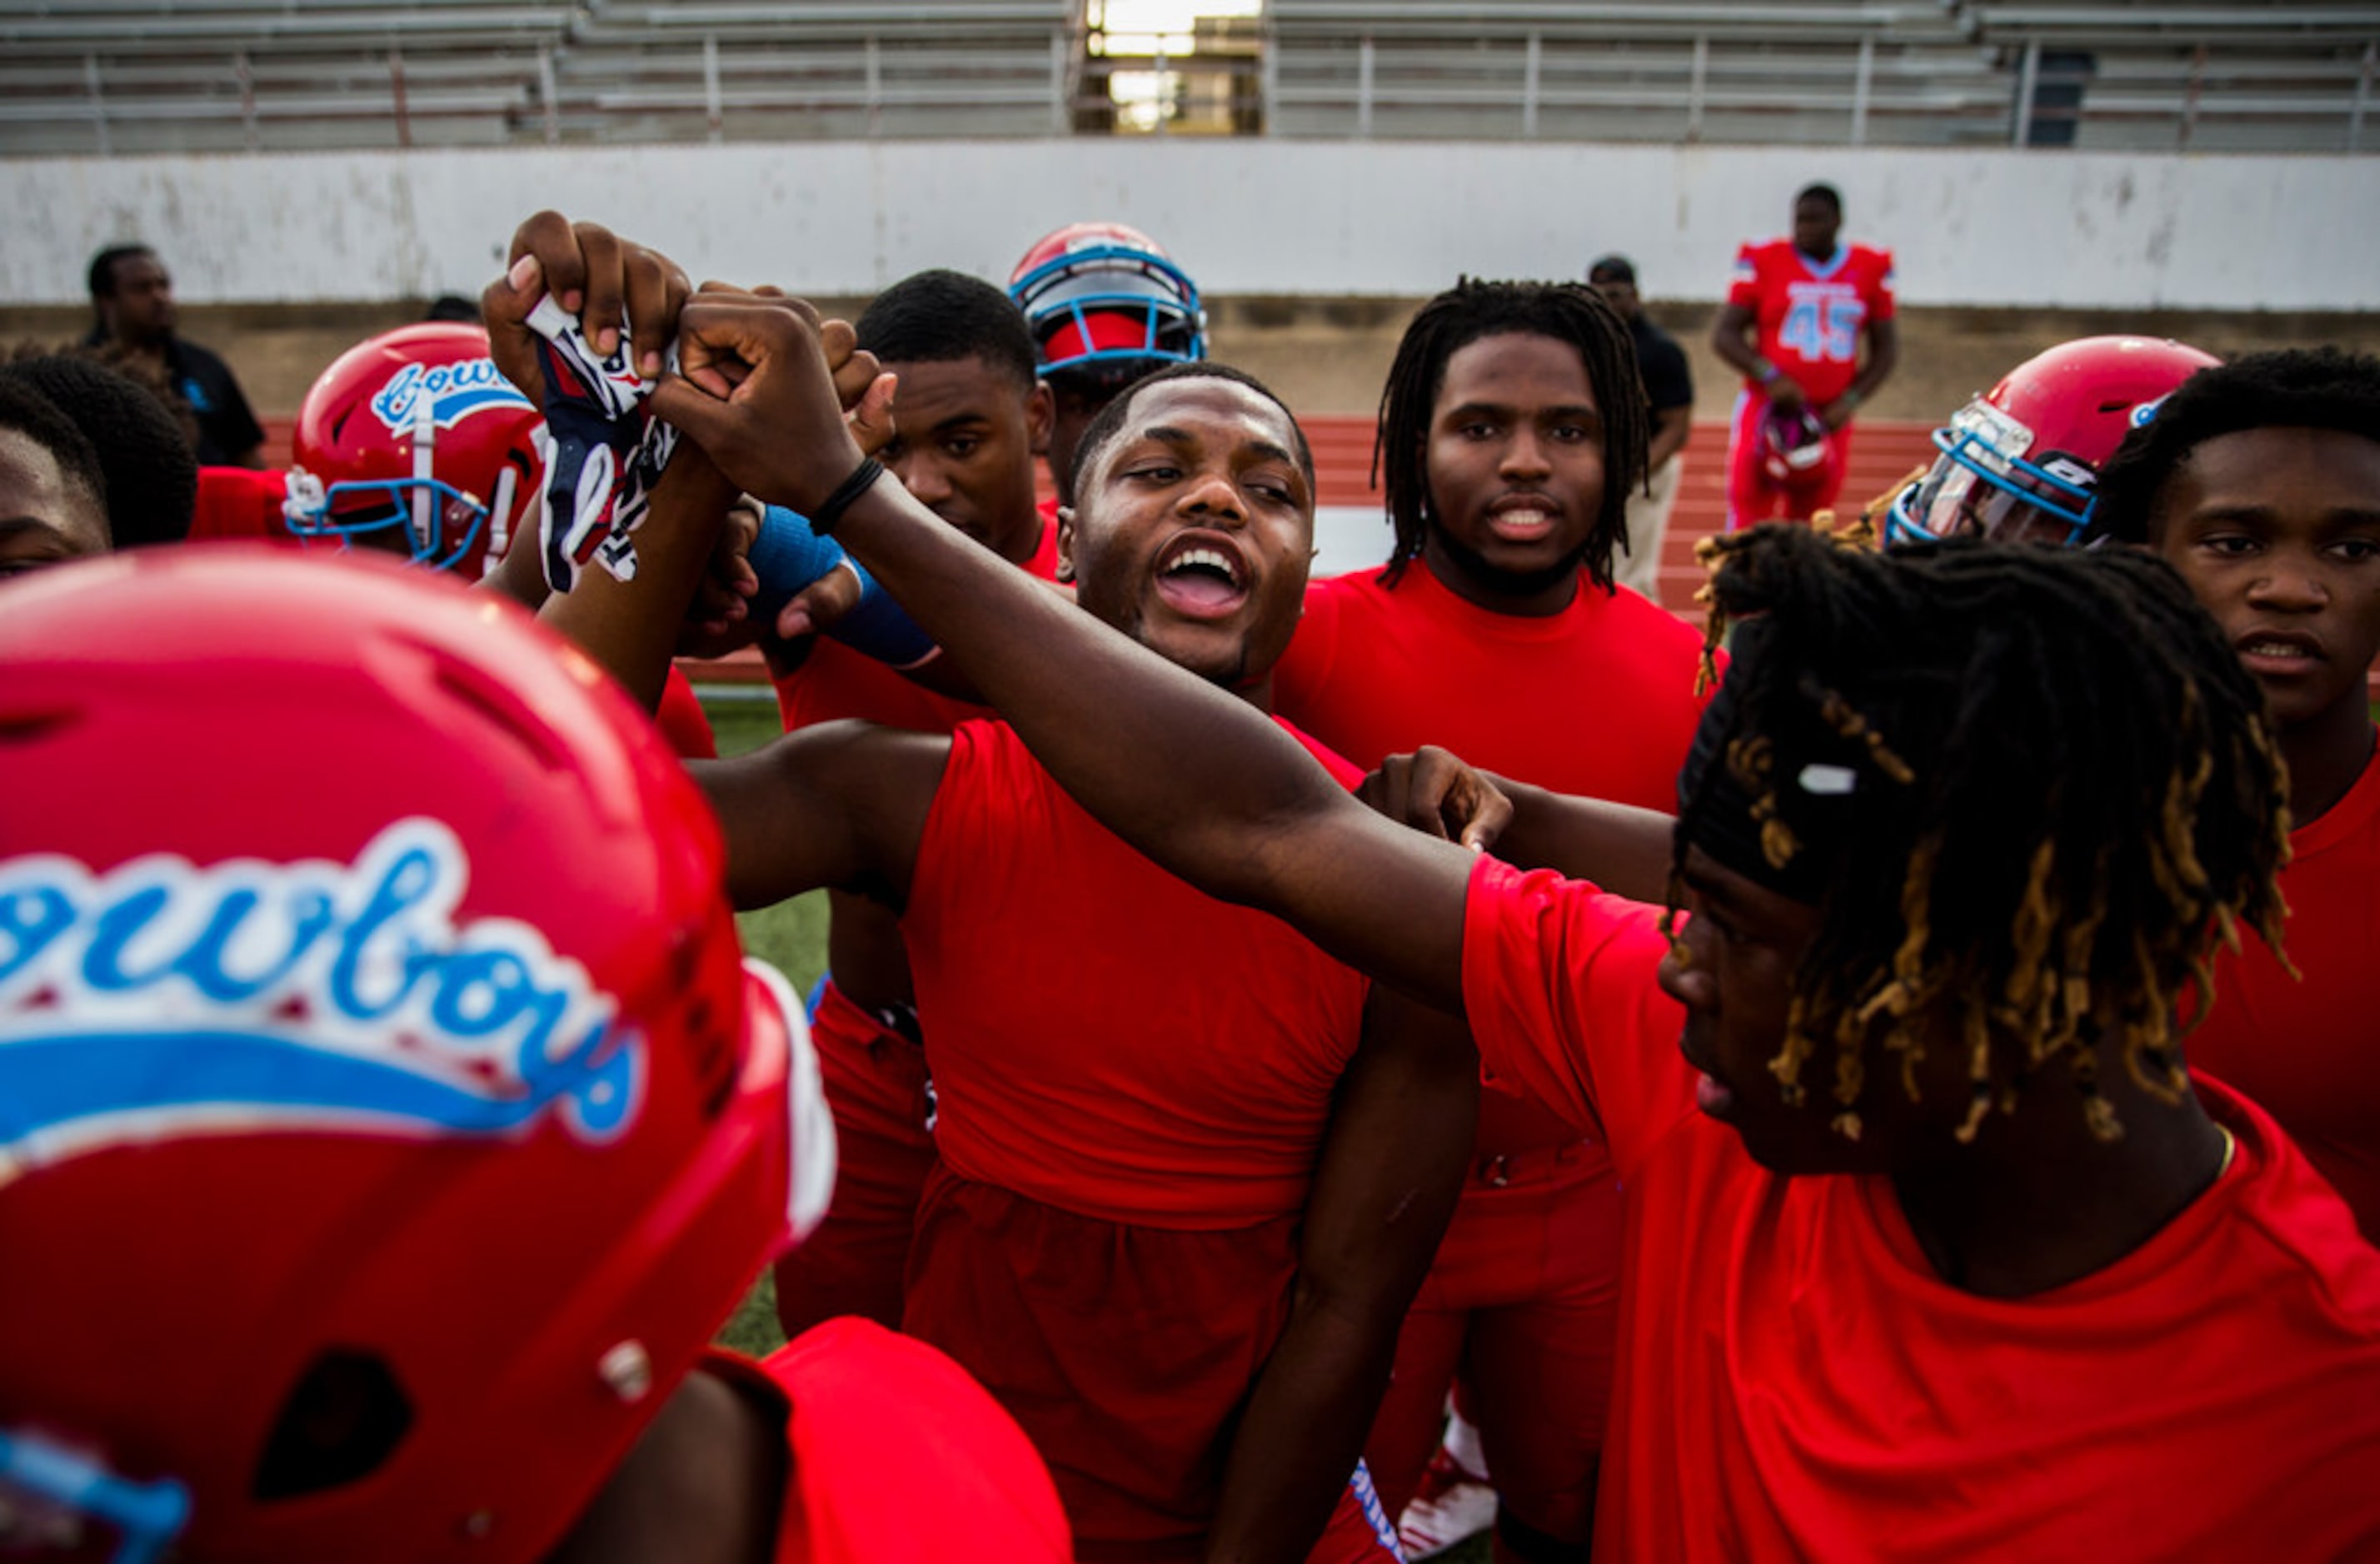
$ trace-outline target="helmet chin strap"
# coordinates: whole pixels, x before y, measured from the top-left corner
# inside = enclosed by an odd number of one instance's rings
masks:
[[[437,497],[430,485],[434,472],[435,415],[430,397],[417,400],[413,426],[413,479],[410,520],[416,558],[427,557],[432,550],[432,507]]]
[[[487,557],[491,562],[502,559],[508,547],[511,512],[519,475],[513,464],[508,460],[498,476],[489,515],[489,529]]]

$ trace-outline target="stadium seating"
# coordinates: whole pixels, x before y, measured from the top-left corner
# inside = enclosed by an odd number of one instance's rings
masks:
[[[1202,38],[1228,42],[1229,59],[1175,58],[1164,69],[1225,94],[1230,127],[1296,136],[1942,145],[2050,143],[2109,149],[2359,151],[2380,76],[2380,6],[2300,0],[2256,5],[2174,0],[2055,4],[1952,0],[1479,0],[1453,11],[1430,0],[1272,0],[1260,25],[1203,26]],[[1113,127],[1107,78],[1152,62],[1107,58],[1070,0],[0,0],[0,152],[18,154],[577,141],[1069,134]]]

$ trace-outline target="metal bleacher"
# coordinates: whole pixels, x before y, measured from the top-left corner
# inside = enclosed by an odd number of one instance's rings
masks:
[[[2114,150],[2361,152],[2380,79],[2380,5],[2334,0],[1270,0],[1262,19],[1199,31],[1231,50],[1154,61],[1154,67],[1228,104],[1230,130],[1301,137],[1925,145],[2044,144]],[[568,142],[1067,135],[1111,130],[1109,73],[1151,66],[1106,56],[1079,0],[0,0],[0,155]]]
[[[1075,60],[1070,0],[909,0],[893,6],[856,0],[686,0],[638,4],[592,0],[555,69],[561,134],[618,139],[870,138],[889,133],[953,137],[1046,135],[1066,130]]]

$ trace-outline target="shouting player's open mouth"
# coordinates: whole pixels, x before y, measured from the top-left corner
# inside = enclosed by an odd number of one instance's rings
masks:
[[[1225,534],[1206,530],[1189,530],[1176,536],[1160,552],[1153,566],[1157,594],[1168,608],[1186,618],[1205,620],[1223,619],[1237,612],[1246,600],[1251,572],[1237,545]]]

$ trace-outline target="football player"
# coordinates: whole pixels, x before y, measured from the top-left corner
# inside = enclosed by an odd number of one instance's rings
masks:
[[[1626,322],[1596,289],[1583,285],[1465,281],[1428,301],[1408,327],[1388,377],[1378,439],[1394,544],[1386,568],[1315,583],[1275,684],[1281,711],[1361,768],[1431,742],[1513,779],[1652,809],[1668,807],[1698,718],[1699,636],[1642,596],[1613,588],[1614,560],[1648,455],[1649,413]],[[1497,1522],[1508,1551],[1532,1558],[1586,1546],[1619,1296],[1620,1202],[1607,1146],[1524,1097],[1485,1093],[1470,1177],[1435,1267],[1402,1331],[1396,1376],[1367,1449],[1367,1462],[1392,1513],[1421,1493],[1449,1383],[1458,1375],[1503,1508]],[[1435,1541],[1427,1509],[1412,1517],[1411,1542]]]
[[[1841,199],[1832,186],[1808,186],[1795,197],[1791,236],[1742,246],[1710,343],[1718,358],[1745,376],[1731,421],[1727,483],[1727,528],[1735,530],[1779,515],[1803,520],[1834,503],[1848,468],[1851,419],[1861,403],[1883,385],[1898,360],[1891,253],[1881,249],[1840,242]]]
[[[799,1012],[775,973],[741,960],[710,811],[636,709],[511,604],[382,563],[223,544],[63,567],[9,588],[0,635],[0,1554],[12,1559],[670,1561],[1019,1558],[1058,1564],[1071,1556],[1050,1480],[1012,1421],[940,1353],[858,1321],[825,1327],[758,1364],[706,1345],[758,1269],[817,1217],[832,1177],[832,1146]],[[156,808],[153,757],[176,759],[169,810]]]
[[[1074,456],[1089,422],[1123,386],[1167,364],[1198,360],[1206,356],[1206,315],[1194,282],[1152,238],[1124,224],[1091,222],[1069,224],[1045,236],[1029,248],[1012,273],[1008,291],[1026,318],[1043,378],[1055,400],[1047,456],[1059,504],[1072,504]]]
[[[937,1092],[936,1167],[917,1216],[902,1325],[955,1356],[1016,1415],[1053,1469],[1084,1559],[1380,1561],[1396,1545],[1358,1461],[1403,1315],[1452,1206],[1470,1133],[1475,1071],[1444,1021],[1366,984],[1277,922],[1200,896],[1116,842],[1069,803],[997,721],[967,721],[947,735],[844,722],[807,728],[756,756],[697,769],[727,831],[732,893],[756,906],[823,883],[862,892],[900,914]],[[1069,518],[1060,544],[1083,606],[1257,707],[1295,622],[1311,551],[1312,462],[1293,418],[1261,385],[1220,365],[1181,364],[1135,383],[1093,422],[1078,457],[1114,479]],[[731,489],[713,474],[709,503],[688,491],[645,523],[634,581],[592,577],[544,611],[634,690],[647,693]],[[492,326],[523,321],[545,292],[579,289],[618,241],[542,213],[515,237],[519,265],[483,297]],[[934,517],[871,459],[848,483],[763,492],[829,529],[855,494],[877,491]],[[685,304],[685,318],[806,309],[759,296],[706,293]],[[877,363],[839,323],[844,386],[856,397],[877,379]],[[653,394],[662,418],[710,406],[691,381],[671,377]],[[799,419],[775,426],[768,440],[806,446],[826,436]],[[650,289],[631,322],[674,314],[671,291]],[[696,360],[686,372],[717,385],[718,361]],[[853,441],[837,407],[831,448]],[[747,380],[738,396],[767,400],[767,383]]]
[[[2171,1004],[2230,925],[2277,926],[2283,766],[2257,720],[2263,696],[2169,566],[2134,552],[1948,543],[1876,555],[1793,527],[1761,528],[1721,543],[1712,641],[1736,623],[1736,654],[1681,776],[1674,867],[1694,914],[1670,916],[1550,872],[1529,873],[1372,815],[1260,713],[985,563],[880,485],[844,508],[837,536],[978,680],[1056,779],[1120,836],[1214,894],[1275,913],[1367,971],[1468,1018],[1485,1066],[1609,1137],[1629,1210],[1618,1373],[1597,1518],[1599,1550],[1621,1558],[2353,1555],[2380,1540],[2369,1453],[2380,1440],[2380,1257],[2287,1135],[2250,1100],[2183,1069]],[[670,411],[754,491],[817,502],[856,467],[814,327],[796,311],[722,304],[687,311],[688,361],[749,366],[734,397],[721,380],[672,395]]]
[[[71,418],[26,381],[0,375],[0,580],[69,560],[108,552],[112,546],[103,468],[98,452]]]
[[[934,1162],[931,1091],[908,962],[896,917],[870,897],[830,889],[829,969],[809,998],[810,1017],[845,1163],[835,1203],[804,1257],[781,1268],[776,1291],[780,1322],[790,1336],[835,1315],[855,1314],[897,1327],[917,1206]],[[877,452],[892,474],[944,520],[1041,580],[1055,576],[1058,525],[1036,508],[1034,463],[1050,440],[1051,391],[1037,383],[1033,345],[1017,309],[997,286],[948,271],[926,271],[892,285],[874,299],[856,324],[859,345],[895,376],[892,438]],[[769,647],[783,726],[788,733],[850,718],[920,733],[948,734],[961,722],[990,716],[988,709],[938,694],[832,637],[810,636]]]
[[[97,451],[105,481],[107,528],[112,545],[117,549],[179,540],[197,532],[192,511],[204,495],[209,475],[249,476],[249,468],[200,468],[188,441],[161,395],[121,366],[100,362],[76,352],[22,358],[0,368],[0,377],[29,384],[70,418]],[[271,517],[278,529],[277,495]],[[252,507],[261,519],[263,506]]]
[[[2248,939],[2216,958],[2212,1003],[2190,1038],[2191,1058],[2270,1110],[2347,1199],[2366,1236],[2380,1241],[2380,1051],[2373,1047],[2374,972],[2380,969],[2380,924],[2372,892],[2380,866],[2380,772],[2367,674],[2380,649],[2380,360],[2339,352],[2298,350],[2251,355],[2193,375],[2131,434],[2101,471],[2091,533],[2147,548],[2178,569],[2265,692],[2274,737],[2287,764],[2290,858],[2279,882],[2289,908],[2285,944]]]

